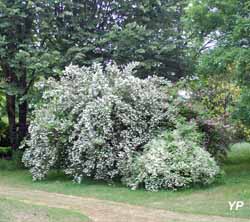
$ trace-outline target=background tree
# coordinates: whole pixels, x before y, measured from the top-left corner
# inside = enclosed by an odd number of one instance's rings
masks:
[[[43,33],[48,33],[52,32],[56,33],[48,43],[50,47],[56,47],[63,55],[64,60],[63,65],[67,65],[71,62],[82,65],[89,65],[94,62],[100,62],[104,64],[115,61],[119,64],[123,65],[133,60],[142,62],[139,72],[143,77],[154,74],[162,75],[175,80],[181,77],[187,73],[187,64],[185,55],[186,41],[184,37],[183,26],[181,19],[182,14],[187,2],[186,0],[174,1],[153,0],[133,1],[116,0],[116,1],[105,0],[85,1],[58,1],[55,5],[55,10],[52,6],[50,13],[56,12],[54,16],[46,16],[49,20]]]
[[[248,119],[245,114],[250,112],[250,106],[247,102],[249,97],[250,69],[250,1],[232,0],[227,1],[211,0],[192,0],[187,8],[186,20],[187,29],[192,37],[191,44],[196,53],[196,73],[203,78],[211,79],[211,78],[230,84],[237,84],[241,92],[240,98],[237,104],[235,104],[236,108],[235,111],[231,110],[231,114],[234,113],[233,117],[238,121],[250,127]]]
[[[250,35],[250,16],[249,18],[250,10],[250,1],[232,0],[227,1],[211,0],[204,0],[200,1],[196,0],[192,0],[187,8],[186,19],[186,23],[187,29],[193,37],[190,42],[199,53],[203,52],[199,58],[198,71],[208,75],[221,75],[230,74],[234,75],[241,84],[246,84],[249,80],[249,74],[247,64],[249,60]]]
[[[148,1],[97,0],[93,1],[67,0],[63,1],[56,0],[50,1],[23,0],[11,1],[3,0],[0,4],[0,42],[1,90],[5,92],[11,144],[15,150],[27,132],[27,121],[28,99],[35,96],[29,92],[34,82],[42,76],[58,75],[65,65],[72,63],[82,65],[89,65],[96,61],[105,64],[115,61],[120,65],[125,64],[132,60],[142,62],[137,73],[144,77],[148,75],[159,74],[175,80],[187,74],[186,59],[184,53],[186,45],[181,21],[181,17],[186,1]]]
[[[6,103],[9,127],[9,133],[11,145],[13,149],[16,149],[19,143],[27,133],[27,113],[28,107],[27,98],[27,94],[30,88],[37,77],[42,74],[50,73],[50,76],[53,72],[52,67],[54,67],[53,63],[56,59],[55,53],[42,44],[40,25],[44,22],[40,19],[45,16],[44,13],[46,10],[41,11],[39,5],[46,3],[35,1],[1,1],[0,6],[0,56],[1,89],[6,95]]]

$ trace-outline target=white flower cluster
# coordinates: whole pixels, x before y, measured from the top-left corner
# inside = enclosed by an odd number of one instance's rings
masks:
[[[195,127],[192,123],[186,123],[184,124],[177,124],[176,129],[172,131],[166,131],[159,137],[154,139],[147,144],[142,154],[136,156],[130,159],[130,164],[127,165],[126,174],[123,179],[123,182],[133,189],[136,189],[140,186],[144,186],[146,190],[155,191],[163,188],[168,189],[176,189],[184,187],[188,187],[194,184],[211,184],[214,180],[215,176],[219,174],[219,168],[214,160],[207,151],[206,151],[201,147],[199,142],[201,138]]]
[[[167,98],[167,94],[162,92],[161,88],[163,84],[169,84],[162,79],[155,77],[149,77],[143,80],[135,77],[132,71],[137,64],[131,63],[121,70],[115,65],[109,65],[105,68],[99,64],[95,64],[91,67],[83,67],[71,66],[67,67],[62,78],[58,81],[54,79],[50,79],[46,81],[37,83],[37,86],[43,89],[43,103],[35,109],[34,116],[29,128],[30,137],[26,142],[28,147],[25,152],[23,157],[23,161],[27,167],[29,167],[35,180],[43,179],[47,174],[50,168],[59,166],[77,182],[81,182],[84,176],[90,176],[96,179],[111,179],[115,177],[124,175],[124,170],[127,166],[127,161],[136,153],[142,150],[144,145],[151,140],[155,132],[163,122],[171,122],[175,115],[175,107],[168,101],[172,98]]]

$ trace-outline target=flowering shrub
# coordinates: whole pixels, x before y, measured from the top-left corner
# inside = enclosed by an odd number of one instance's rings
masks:
[[[206,113],[204,116],[203,111],[201,106],[195,106],[191,101],[185,102],[186,101],[179,103],[180,112],[179,114],[184,117],[189,121],[195,121],[198,127],[198,130],[204,135],[203,140],[203,147],[219,162],[226,158],[228,152],[231,144],[237,139],[236,133],[237,129],[236,129],[234,124],[230,121],[228,117],[222,116],[216,118],[209,117]]]
[[[143,146],[151,139],[162,124],[174,121],[175,113],[175,108],[171,103],[171,97],[161,91],[161,86],[169,83],[157,77],[149,77],[143,80],[133,76],[133,70],[136,64],[130,64],[121,70],[115,65],[109,65],[105,68],[98,64],[96,64],[91,67],[84,67],[70,66],[66,68],[64,75],[59,81],[52,79],[38,83],[37,86],[44,91],[42,99],[42,104],[37,107],[34,112],[34,116],[29,128],[30,137],[26,142],[27,148],[24,154],[23,159],[24,164],[30,168],[34,180],[39,180],[44,178],[52,167],[61,167],[65,172],[73,177],[75,181],[80,182],[84,176],[90,176],[96,179],[111,179],[117,176],[123,175],[124,168],[131,156],[143,149]]]
[[[188,81],[183,81],[181,87],[190,93],[190,98],[180,101],[179,106],[180,115],[184,116],[188,121],[192,120],[196,122],[199,131],[201,131],[204,135],[203,145],[208,152],[218,161],[225,159],[231,143],[234,143],[237,139],[240,130],[236,123],[232,119],[232,112],[238,100],[241,90],[236,84],[221,78],[206,78],[198,77],[200,78]]]
[[[197,118],[196,120],[197,124],[199,127],[200,131],[204,133],[205,136],[204,141],[204,146],[207,151],[219,162],[220,162],[226,158],[230,147],[230,144],[233,144],[235,140],[236,140],[235,135],[236,130],[234,125],[229,123],[225,122],[225,119],[221,118],[207,119]]]
[[[145,146],[145,150],[141,154],[137,154],[134,158],[130,159],[130,164],[127,165],[126,173],[123,179],[123,182],[133,189],[135,189],[142,185],[148,190],[152,191],[156,191],[162,188],[175,189],[183,187],[187,187],[193,184],[209,184],[213,182],[215,177],[219,172],[219,168],[214,159],[210,157],[210,154],[201,147],[202,135],[197,131],[196,126],[192,123],[187,123],[183,124],[177,124],[177,128],[172,131],[166,131],[159,137],[151,141]]]

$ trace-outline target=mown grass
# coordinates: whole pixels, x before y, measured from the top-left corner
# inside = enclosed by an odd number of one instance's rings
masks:
[[[87,179],[83,181],[83,184],[73,184],[70,179],[59,173],[54,172],[50,174],[47,180],[39,182],[33,182],[29,173],[25,170],[19,171],[14,171],[0,170],[0,184],[23,187],[30,189],[38,189],[48,191],[80,196],[90,197],[121,202],[149,207],[165,209],[174,211],[192,213],[212,215],[217,215],[235,217],[243,217],[250,218],[250,144],[243,143],[234,145],[232,148],[228,158],[223,167],[226,173],[224,180],[207,187],[199,187],[183,190],[176,192],[172,191],[148,192],[141,190],[132,191],[118,183],[108,184]],[[229,211],[229,201],[236,201],[240,200],[245,202],[245,206],[237,211]]]
[[[36,206],[29,204],[23,203],[17,200],[11,200],[3,198],[0,198],[0,222],[16,222],[20,221],[31,222],[56,222],[60,221],[61,222],[84,222],[89,221],[88,218],[83,215],[79,213],[61,209],[53,208],[49,208],[42,206]]]

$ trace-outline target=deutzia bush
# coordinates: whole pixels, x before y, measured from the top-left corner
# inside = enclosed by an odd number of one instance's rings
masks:
[[[24,154],[23,159],[24,164],[30,169],[34,180],[39,180],[44,178],[52,167],[62,168],[65,172],[73,177],[75,181],[80,182],[84,176],[90,176],[96,179],[111,179],[117,176],[122,176],[129,160],[136,153],[143,150],[143,146],[151,140],[155,133],[163,123],[173,122],[175,115],[175,108],[171,103],[171,97],[161,90],[162,85],[169,84],[162,79],[155,77],[149,77],[143,80],[135,77],[132,71],[137,65],[133,63],[128,65],[121,70],[115,65],[109,65],[104,68],[100,64],[96,64],[91,67],[84,67],[70,66],[65,69],[64,76],[59,80],[51,79],[37,83],[37,87],[44,91],[41,104],[37,106],[33,113],[34,117],[30,123],[29,132],[30,135],[26,142],[27,148]]]
[[[196,126],[192,123],[187,123],[183,124],[177,124],[176,129],[172,131],[168,130],[158,137],[149,142],[145,147],[145,149],[141,154],[137,154],[130,160],[130,164],[127,165],[126,174],[122,181],[133,189],[143,186],[148,190],[152,191],[156,191],[162,188],[169,189],[176,189],[184,187],[188,187],[193,184],[209,184],[213,182],[215,177],[219,172],[219,168],[213,158],[201,146],[202,135],[197,131]]]

